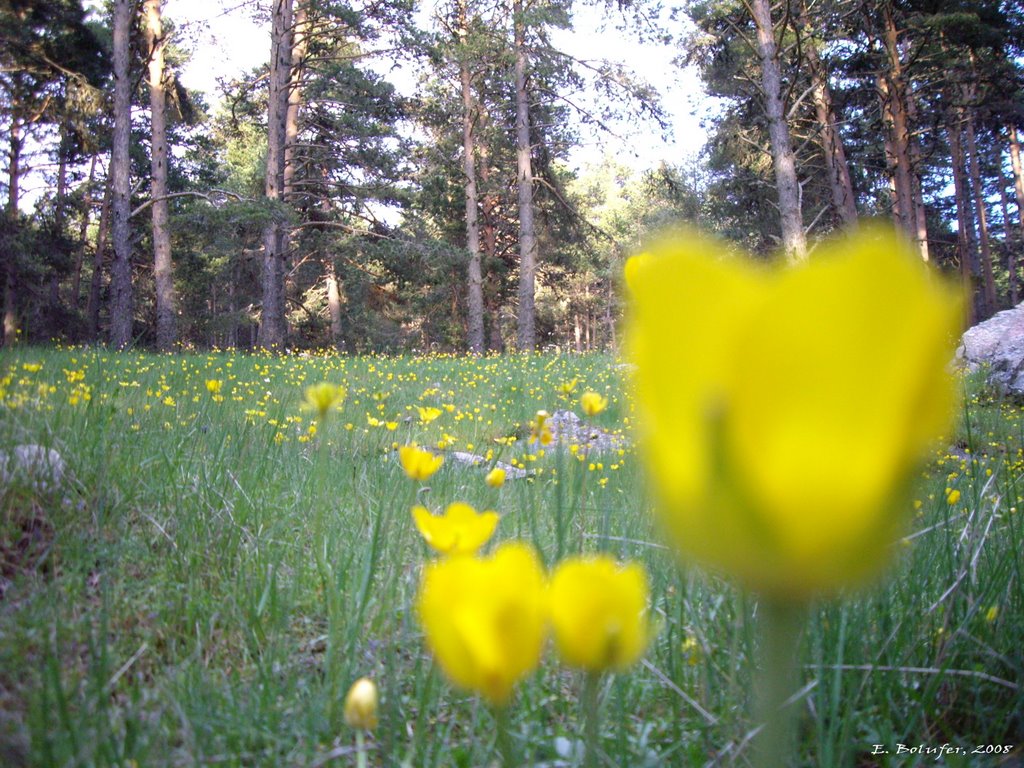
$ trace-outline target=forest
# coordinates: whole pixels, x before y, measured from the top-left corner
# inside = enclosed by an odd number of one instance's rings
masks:
[[[1019,258],[1024,248],[1024,178],[1019,150],[1024,121],[1024,10],[1015,2],[812,0],[708,0],[669,10],[650,0],[575,5],[567,0],[440,0],[430,13],[415,13],[413,0],[275,0],[231,9],[268,21],[265,65],[220,86],[219,100],[183,87],[176,74],[191,54],[159,0],[83,4],[80,0],[4,0],[0,8],[0,138],[4,145],[2,245],[4,343],[57,341],[167,350],[177,348],[495,351],[551,348],[576,351],[617,348],[621,265],[660,228],[687,221],[768,259],[803,260],[831,233],[871,217],[889,218],[905,231],[925,260],[958,277],[972,294],[971,322],[1020,300]],[[605,162],[579,170],[566,161],[581,141],[581,127],[600,132],[612,119],[662,132],[672,130],[656,88],[620,64],[574,57],[551,42],[585,8],[626,37],[675,46],[679,68],[695,67],[714,109],[701,155],[667,159],[656,168],[635,168],[616,156],[613,136]],[[391,65],[416,74],[416,92],[404,95],[381,73]]]

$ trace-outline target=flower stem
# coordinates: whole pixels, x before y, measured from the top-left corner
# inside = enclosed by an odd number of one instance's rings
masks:
[[[599,696],[601,675],[596,672],[587,672],[582,695],[582,704],[584,723],[584,753],[583,764],[585,768],[596,768],[598,764],[598,749],[600,737],[599,704]]]
[[[496,723],[497,739],[497,746],[503,768],[514,768],[518,765],[510,735],[509,728],[509,717],[507,708],[496,706],[493,710]]]
[[[760,639],[756,677],[756,720],[764,725],[755,742],[754,765],[760,768],[781,768],[786,765],[787,757],[793,753],[797,720],[795,706],[783,706],[797,689],[800,652],[800,638],[806,614],[805,605],[767,598],[759,602],[761,614]]]
[[[367,753],[365,747],[364,734],[362,729],[357,729],[356,732],[357,768],[367,768],[368,764]]]

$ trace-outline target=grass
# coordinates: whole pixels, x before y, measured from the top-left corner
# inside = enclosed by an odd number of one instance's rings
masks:
[[[425,551],[408,514],[414,501],[438,510],[455,499],[504,513],[497,537],[532,540],[549,566],[565,553],[600,550],[644,562],[660,631],[640,666],[600,684],[602,765],[626,766],[744,765],[750,758],[749,696],[757,603],[717,578],[679,569],[649,517],[649,499],[632,450],[579,459],[562,451],[528,454],[522,440],[506,446],[537,410],[574,406],[558,387],[575,378],[611,400],[596,425],[628,432],[631,409],[614,359],[604,356],[328,358],[273,358],[223,354],[158,356],[93,349],[21,348],[0,357],[0,449],[31,442],[60,450],[74,477],[57,492],[14,481],[0,496],[3,595],[0,599],[0,763],[8,765],[355,765],[355,735],[343,724],[342,699],[353,680],[370,675],[381,688],[380,724],[370,741],[370,765],[482,766],[494,759],[494,721],[473,696],[451,688],[426,652],[412,607]],[[1024,592],[1022,588],[1024,457],[1024,411],[969,380],[962,426],[925,469],[915,489],[915,520],[888,581],[870,590],[815,607],[805,639],[799,754],[800,765],[987,765],[1020,761],[1024,731]],[[538,672],[520,686],[509,715],[516,749],[532,765],[570,765],[580,735],[582,676],[559,667],[548,655]],[[486,470],[448,463],[425,485],[409,482],[397,464],[392,446],[414,440],[520,462],[538,474],[494,490],[483,483]],[[323,379],[345,384],[350,393],[341,410],[310,435],[311,414],[299,410],[303,387]],[[898,753],[899,746],[937,748],[948,743],[964,754]],[[442,416],[423,425],[416,405],[441,407]],[[205,386],[210,379],[224,381],[219,403]]]

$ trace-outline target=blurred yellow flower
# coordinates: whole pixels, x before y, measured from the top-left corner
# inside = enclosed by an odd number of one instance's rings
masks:
[[[357,680],[349,689],[344,704],[344,717],[346,724],[353,728],[364,730],[373,730],[377,725],[378,691],[376,684],[368,678],[364,677]]]
[[[596,392],[588,391],[581,396],[580,403],[584,413],[588,416],[594,416],[604,411],[607,406],[607,399]]]
[[[502,487],[506,479],[506,470],[496,467],[485,476],[485,484],[494,488],[498,488]]]
[[[419,618],[425,632],[428,645],[449,678],[460,687],[478,692],[493,705],[502,706],[508,702],[514,685],[538,665],[544,644],[546,619],[544,573],[533,548],[518,542],[509,542],[500,546],[490,558],[458,557],[431,562],[424,569],[417,603]]]
[[[439,417],[442,413],[441,409],[433,407],[416,406],[418,411],[421,423],[426,424],[431,422]]]
[[[793,268],[772,270],[730,255],[726,245],[684,231],[627,264],[626,279],[633,299],[628,337],[650,468],[658,486],[660,516],[681,550],[696,559],[732,574],[749,588],[780,597],[804,597],[868,578],[884,564],[904,522],[904,497],[918,462],[937,437],[950,426],[957,391],[948,368],[962,321],[960,294],[926,271],[906,243],[888,228],[862,227],[860,234],[820,247],[810,261]]]
[[[210,394],[216,395],[220,393],[223,385],[223,381],[218,379],[209,379],[205,381],[205,387]]]
[[[317,413],[321,421],[325,420],[328,413],[343,401],[346,395],[346,391],[343,387],[326,382],[321,383],[307,387],[304,394],[303,409],[313,411]]]
[[[558,386],[558,390],[561,394],[567,396],[572,394],[575,390],[578,384],[578,379],[574,377],[571,381],[565,382]]]
[[[422,481],[432,476],[443,464],[444,458],[429,451],[420,448],[415,443],[398,447],[400,462],[407,475],[412,479]]]
[[[550,414],[544,410],[538,410],[534,420],[530,422],[530,442],[538,442],[544,446],[550,444],[553,438],[548,421]]]
[[[959,501],[961,497],[961,493],[959,489],[951,489],[947,491],[947,503],[950,505],[955,505]]]
[[[413,507],[412,514],[417,528],[429,546],[441,554],[451,555],[472,554],[478,551],[493,535],[499,520],[498,514],[492,511],[478,512],[470,505],[460,502],[454,502],[448,506],[443,516],[434,515],[422,506]]]
[[[645,570],[635,562],[620,567],[609,555],[571,557],[561,562],[552,577],[549,587],[549,611],[556,645],[560,655],[567,664],[593,672],[610,669],[623,670],[637,661],[647,647],[651,634],[650,622],[647,615],[648,585]]]

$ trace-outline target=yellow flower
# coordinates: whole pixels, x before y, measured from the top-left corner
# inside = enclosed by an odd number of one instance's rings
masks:
[[[491,558],[459,557],[435,561],[424,568],[418,599],[418,612],[428,645],[449,678],[460,687],[478,692],[492,704],[502,706],[509,700],[515,683],[531,672],[539,662],[545,639],[545,587],[542,567],[532,548],[519,542],[509,542],[500,546]]]
[[[205,387],[210,394],[216,395],[220,393],[223,385],[223,381],[218,379],[210,379],[205,381]]]
[[[485,476],[485,482],[489,487],[498,488],[502,487],[506,479],[506,470],[496,467]]]
[[[399,454],[400,462],[407,475],[412,479],[420,481],[428,479],[440,468],[444,460],[443,456],[437,456],[429,451],[418,448],[415,443],[399,447]]]
[[[952,506],[956,504],[961,498],[961,493],[959,489],[951,489],[947,491],[947,503]]]
[[[651,634],[650,624],[647,615],[648,586],[645,570],[637,563],[619,566],[614,559],[606,555],[572,557],[562,561],[553,575],[549,587],[549,607],[555,642],[561,657],[567,664],[593,672],[610,669],[623,670],[637,661],[647,647]]]
[[[448,555],[472,554],[478,551],[493,535],[499,520],[498,513],[491,511],[477,513],[473,506],[460,502],[455,502],[448,506],[443,516],[436,516],[422,506],[413,507],[412,514],[416,525],[427,544],[440,553]]]
[[[558,390],[561,394],[567,396],[572,394],[575,390],[578,384],[578,379],[574,377],[571,381],[565,382],[558,386]]]
[[[418,411],[421,423],[427,424],[438,418],[442,413],[441,408],[417,406]]]
[[[985,620],[990,623],[994,622],[997,618],[999,614],[999,607],[995,605],[990,606],[985,615]]]
[[[594,416],[604,411],[607,406],[607,399],[596,392],[588,391],[582,395],[580,401],[582,409],[587,416]]]
[[[307,387],[305,391],[303,409],[317,412],[320,420],[324,421],[328,413],[343,401],[346,395],[346,390],[342,387],[326,382],[321,383]]]
[[[530,442],[538,442],[543,446],[550,444],[553,438],[550,428],[547,422],[551,415],[546,410],[539,410],[536,414],[535,420],[530,422]]]
[[[377,725],[378,691],[376,684],[368,678],[364,677],[357,680],[350,688],[346,696],[344,707],[344,717],[346,724],[353,728],[365,730],[373,730]]]
[[[773,596],[804,597],[868,578],[884,564],[905,517],[904,496],[919,460],[951,421],[956,391],[948,368],[961,323],[961,297],[916,262],[909,246],[890,230],[865,226],[858,235],[820,248],[807,264],[775,271],[729,255],[723,245],[691,233],[682,233],[626,265],[633,310],[628,334],[639,408],[645,419],[645,449],[660,496],[658,506],[662,520],[680,548],[695,559],[735,575],[744,585]]]

